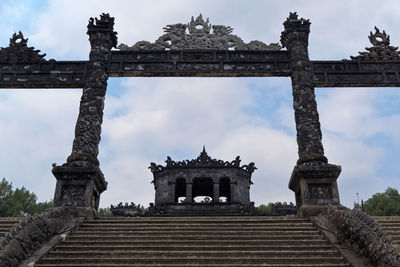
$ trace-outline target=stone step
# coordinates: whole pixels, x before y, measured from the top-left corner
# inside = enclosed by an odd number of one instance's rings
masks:
[[[286,216],[288,217],[247,217],[243,216],[243,217],[182,217],[162,217],[152,218],[142,217],[121,219],[121,218],[102,219],[96,220],[89,220],[85,223],[96,224],[101,224],[105,223],[112,224],[121,224],[142,223],[146,224],[161,223],[165,224],[172,223],[200,223],[198,224],[207,223],[241,223],[241,222],[254,224],[261,223],[310,223],[310,220],[298,218]]]
[[[180,228],[178,229],[193,228],[200,229],[204,228],[221,229],[230,228],[237,229],[235,228],[252,229],[250,228],[259,229],[307,229],[316,229],[312,224],[264,224],[237,224],[233,223],[229,224],[213,224],[209,223],[197,224],[184,224],[180,225],[179,223],[169,224],[165,225],[161,224],[148,224],[150,225],[142,224],[137,224],[133,223],[131,224],[83,224],[78,228],[103,229],[161,229],[173,229]]]
[[[189,234],[184,235],[180,234],[165,235],[127,235],[129,234],[118,236],[113,235],[103,236],[101,235],[75,234],[68,236],[67,240],[81,240],[85,239],[94,240],[113,241],[117,241],[142,240],[207,240],[219,240],[223,241],[238,240],[264,240],[262,241],[272,240],[323,240],[323,238],[316,234],[290,235],[264,235],[243,235],[239,236],[235,235],[219,235],[217,232],[213,235],[187,235]]]
[[[384,225],[381,224],[381,227],[385,229],[386,232],[390,232],[388,231],[400,233],[400,226],[398,227],[396,227]]]
[[[217,264],[221,263],[234,265],[243,263],[247,264],[250,263],[254,264],[271,263],[288,264],[298,264],[300,261],[308,264],[315,263],[331,263],[329,264],[343,263],[344,260],[342,256],[329,256],[325,255],[317,256],[312,256],[284,255],[271,257],[267,257],[261,254],[261,255],[248,256],[244,257],[231,256],[227,257],[213,257],[203,258],[196,256],[184,255],[174,258],[172,257],[168,258],[160,257],[156,255],[152,257],[135,257],[113,258],[103,257],[105,258],[91,258],[59,257],[46,257],[39,262],[42,264],[52,264],[56,267],[58,263],[81,264],[107,264],[129,264],[133,263],[138,264],[144,263],[149,264],[165,264],[162,266],[167,266],[170,264],[189,264],[194,262],[199,265],[202,264]],[[34,266],[40,266],[39,264]]]
[[[207,243],[203,242],[195,242],[192,240],[145,240],[141,239],[137,240],[124,240],[120,241],[116,240],[103,240],[99,241],[89,240],[70,240],[68,239],[56,247],[62,247],[93,246],[106,246],[110,247],[119,246],[132,246],[136,247],[157,246],[169,247],[174,246],[186,246],[184,247],[195,246],[201,244],[214,245],[212,246],[236,245],[244,247],[245,246],[263,246],[267,245],[272,246],[280,246],[287,245],[285,246],[308,247],[313,247],[315,246],[320,247],[326,245],[327,241],[322,239],[318,240],[314,239],[306,240],[298,240],[288,239],[278,240],[274,239],[270,240],[254,240],[256,239],[244,240],[241,239],[237,240],[207,240]]]
[[[234,225],[222,227],[216,227],[204,225],[200,226],[181,226],[183,227],[176,226],[172,227],[168,226],[163,227],[163,226],[154,227],[152,226],[144,227],[146,226],[137,227],[133,226],[123,226],[119,227],[109,226],[109,227],[101,225],[102,226],[92,227],[84,226],[79,228],[79,230],[86,231],[136,231],[177,231],[181,230],[188,231],[241,231],[261,231],[265,232],[278,231],[315,231],[315,228],[313,226],[297,227],[287,227],[289,226],[273,227],[263,225],[256,227],[252,226],[244,227]]]
[[[18,222],[24,219],[26,217],[0,217],[0,223],[9,221],[12,222]]]
[[[252,230],[248,231],[244,230],[239,231],[227,230],[216,231],[196,230],[189,230],[184,229],[180,230],[164,230],[166,231],[159,230],[155,231],[141,230],[143,231],[125,230],[113,231],[111,230],[107,231],[83,230],[79,230],[74,233],[81,235],[89,235],[93,236],[97,235],[110,236],[118,236],[122,235],[133,236],[153,236],[151,235],[160,236],[183,235],[195,235],[208,236],[217,235],[221,236],[240,235],[249,235],[264,236],[268,235],[275,236],[300,235],[317,235],[319,234],[312,230],[306,231],[298,231],[292,230],[280,231],[262,231]]]
[[[230,217],[186,217],[138,218],[117,218],[87,221],[82,223],[79,228],[71,233],[66,240],[57,245],[35,264],[35,267],[100,266],[106,267],[115,266],[161,266],[166,267],[205,266],[233,266],[318,267],[330,267],[349,266],[339,252],[319,232],[308,219],[300,219],[293,217]]]
[[[341,256],[335,249],[329,249],[312,251],[308,250],[267,250],[241,251],[224,249],[220,249],[216,251],[212,251],[194,250],[189,253],[185,250],[172,251],[166,250],[148,250],[140,251],[136,250],[128,251],[125,250],[121,251],[67,251],[50,251],[47,256],[49,258],[62,258],[66,257],[87,259],[98,258],[111,258],[142,257],[153,258],[151,257],[164,258],[188,257],[199,258],[224,258],[229,257],[252,258],[260,256],[265,257],[276,257],[290,255],[290,257],[301,256],[305,257],[310,256],[310,257],[325,256]]]
[[[253,263],[255,264],[247,263],[235,263],[234,265],[231,263],[226,264],[224,263],[214,264],[216,263],[202,263],[198,264],[194,262],[188,263],[177,263],[179,264],[170,263],[167,265],[164,263],[132,263],[121,263],[117,264],[113,263],[105,264],[107,263],[89,263],[81,264],[77,263],[71,264],[66,263],[48,264],[43,264],[39,263],[35,264],[35,267],[91,267],[123,267],[127,266],[134,267],[148,267],[152,266],[154,267],[158,266],[167,267],[195,267],[199,266],[206,267],[231,267],[235,266],[240,267],[350,267],[350,265],[345,263],[287,263],[283,264],[275,263]]]
[[[55,251],[82,252],[82,251],[89,252],[109,252],[120,251],[126,252],[135,251],[139,252],[150,251],[154,252],[173,251],[241,251],[261,251],[265,252],[278,251],[299,251],[308,252],[310,251],[318,253],[329,251],[332,252],[338,252],[332,248],[332,246],[326,244],[324,245],[285,245],[235,245],[227,244],[215,246],[215,245],[204,244],[176,245],[164,246],[166,245],[157,245],[149,246],[139,244],[135,246],[129,245],[115,245],[111,246],[103,245],[83,245],[78,246],[74,245],[65,245],[55,247]]]
[[[84,223],[91,224],[143,224],[147,225],[156,224],[160,224],[164,225],[171,224],[202,224],[206,223],[215,224],[250,224],[254,225],[261,224],[307,224],[305,225],[313,224],[309,221],[305,220],[271,220],[273,219],[267,220],[253,220],[255,219],[243,220],[228,219],[220,220],[222,219],[216,220],[217,219],[211,220],[207,219],[185,220],[151,220],[137,219],[133,219],[113,220],[88,220]]]
[[[288,231],[290,230],[284,231],[235,231],[227,230],[223,231],[187,230],[183,230],[155,231],[150,231],[144,230],[139,232],[129,231],[114,231],[116,232],[109,231],[105,232],[81,231],[79,230],[75,232],[76,235],[85,236],[96,236],[100,235],[105,236],[122,236],[138,237],[155,236],[163,237],[172,236],[190,236],[194,235],[203,236],[230,236],[234,235],[239,236],[275,236],[273,237],[282,236],[303,236],[307,235],[311,236],[315,235],[318,236],[318,232],[310,230],[308,231]]]

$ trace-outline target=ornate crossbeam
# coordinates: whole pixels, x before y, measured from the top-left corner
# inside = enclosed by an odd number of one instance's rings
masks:
[[[141,41],[130,47],[123,44],[119,45],[117,50],[112,50],[107,69],[109,77],[251,77],[290,76],[291,72],[289,65],[288,52],[275,43],[268,45],[258,41],[253,41],[247,44],[242,41],[238,36],[231,34],[232,28],[228,26],[218,25],[211,25],[200,16],[196,20],[192,19],[188,25],[180,24],[168,25],[165,29],[165,33],[153,43]],[[89,61],[66,61],[44,60],[45,54],[41,55],[39,50],[27,46],[27,40],[20,32],[12,36],[9,47],[0,49],[0,88],[82,88],[87,72],[87,65]],[[311,61],[315,87],[343,87],[400,86],[400,62],[397,47],[390,46],[390,40],[385,31],[381,32],[376,27],[376,33],[370,33],[369,40],[374,45],[350,60],[332,61]],[[189,33],[185,32],[188,27]],[[212,27],[214,32],[210,33]]]
[[[158,52],[150,51],[133,52],[117,51],[112,52],[107,74],[111,77],[253,77],[290,76],[291,72],[288,64],[287,51],[271,52],[247,51],[200,51],[162,51]],[[342,61],[311,61],[314,75],[314,87],[400,87],[400,62],[344,60]],[[88,61],[47,61],[36,63],[0,63],[0,88],[82,88],[87,71]]]

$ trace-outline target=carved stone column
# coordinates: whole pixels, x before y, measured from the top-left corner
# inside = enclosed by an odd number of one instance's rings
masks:
[[[220,194],[219,189],[219,180],[213,180],[213,201],[214,203],[218,203],[219,201]]]
[[[187,203],[191,203],[193,202],[192,195],[192,181],[186,181],[186,197],[185,202]]]
[[[176,181],[174,176],[173,180],[170,181],[168,185],[169,185],[168,196],[169,194],[168,200],[169,198],[168,202],[171,203],[175,203],[176,187]]]
[[[324,155],[324,151],[322,143],[322,136],[314,91],[313,74],[308,54],[308,38],[310,30],[310,24],[309,20],[299,19],[296,13],[290,13],[289,17],[284,23],[285,30],[282,32],[281,39],[282,45],[288,49],[291,74],[296,127],[299,159],[291,177],[289,188],[295,192],[297,205],[300,211],[300,215],[307,216],[316,214],[325,206],[329,204],[339,205],[339,199],[336,180],[340,173],[341,166],[328,164],[328,160]]]
[[[104,100],[106,92],[108,75],[107,70],[108,63],[111,55],[111,49],[116,46],[117,42],[116,32],[113,31],[114,19],[107,14],[102,14],[99,19],[90,18],[87,32],[91,46],[88,65],[80,105],[79,114],[76,125],[72,151],[65,164],[61,166],[54,166],[52,172],[56,176],[57,180],[56,192],[54,200],[56,206],[70,206],[76,208],[97,209],[100,195],[107,187],[104,177],[99,167],[99,163],[97,158],[101,132],[101,126],[103,118]],[[73,200],[82,198],[82,192],[85,192],[85,198],[94,200],[81,202]],[[92,191],[87,189],[91,185],[95,186]]]

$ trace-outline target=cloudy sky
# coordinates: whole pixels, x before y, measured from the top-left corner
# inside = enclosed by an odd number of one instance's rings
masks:
[[[110,78],[108,87],[99,157],[102,170],[109,184],[108,190],[103,193],[100,206],[104,207],[123,201],[147,205],[154,200],[154,190],[151,183],[152,175],[147,168],[152,161],[162,164],[168,155],[177,160],[197,158],[204,144],[210,156],[230,161],[240,154],[243,163],[254,162],[258,168],[253,175],[251,198],[258,204],[276,201],[294,201],[294,194],[287,188],[290,175],[297,158],[297,148],[290,78],[270,78]],[[162,28],[168,24],[189,22],[191,17],[202,13],[213,24],[229,25],[243,41],[259,40],[266,43],[279,42],[283,22],[291,11],[297,11],[299,15],[311,21],[309,52],[311,60],[336,60],[347,59],[370,46],[368,35],[375,25],[390,34],[392,46],[400,45],[400,4],[397,0],[380,2],[363,0],[321,1],[212,0],[114,1],[105,0],[87,1],[63,0],[33,1],[1,0],[0,5],[0,47],[7,47],[12,34],[20,30],[29,38],[28,44],[47,54],[46,59],[67,60],[87,60],[90,48],[86,33],[86,26],[89,18],[108,11],[114,17],[119,43],[133,44],[141,40],[153,41],[163,34]],[[325,151],[330,163],[341,165],[343,170],[338,180],[341,202],[350,208],[357,199],[356,192],[363,200],[378,192],[383,192],[388,186],[400,189],[400,165],[398,161],[400,150],[400,91],[396,88],[315,88],[322,129]],[[0,177],[5,177],[18,187],[25,186],[38,195],[40,202],[53,198],[56,179],[51,174],[51,163],[63,164],[71,151],[75,123],[82,89],[0,89]]]

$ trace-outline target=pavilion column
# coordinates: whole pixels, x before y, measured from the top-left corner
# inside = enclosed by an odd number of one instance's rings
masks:
[[[220,194],[219,190],[220,192],[220,187],[219,180],[213,180],[213,201],[214,203],[218,203],[219,201]]]
[[[55,206],[67,206],[84,210],[97,209],[100,195],[107,187],[107,183],[99,167],[99,162],[97,158],[98,152],[98,148],[101,137],[101,126],[103,119],[104,100],[106,93],[108,75],[107,70],[109,60],[111,56],[111,49],[117,45],[117,41],[116,32],[113,31],[114,19],[107,14],[102,14],[99,19],[90,18],[87,32],[91,47],[80,105],[79,113],[75,129],[75,137],[73,143],[72,153],[68,158],[66,163],[61,166],[54,166],[52,171],[57,179],[57,185],[54,200]]]
[[[192,181],[186,181],[186,197],[185,202],[187,203],[191,203],[193,202],[192,195]]]
[[[281,39],[282,46],[287,48],[291,73],[293,100],[297,136],[298,152],[299,158],[290,178],[289,188],[295,192],[296,202],[301,216],[310,216],[318,214],[321,210],[329,204],[335,205],[339,205],[339,198],[336,181],[341,171],[341,166],[330,164],[324,154],[321,129],[314,90],[313,74],[312,67],[308,54],[308,38],[310,30],[310,24],[309,20],[299,19],[296,13],[290,13],[289,17],[284,23],[285,30],[282,32]]]
[[[230,180],[230,203],[234,203],[238,200],[236,198],[237,182],[236,181]]]

